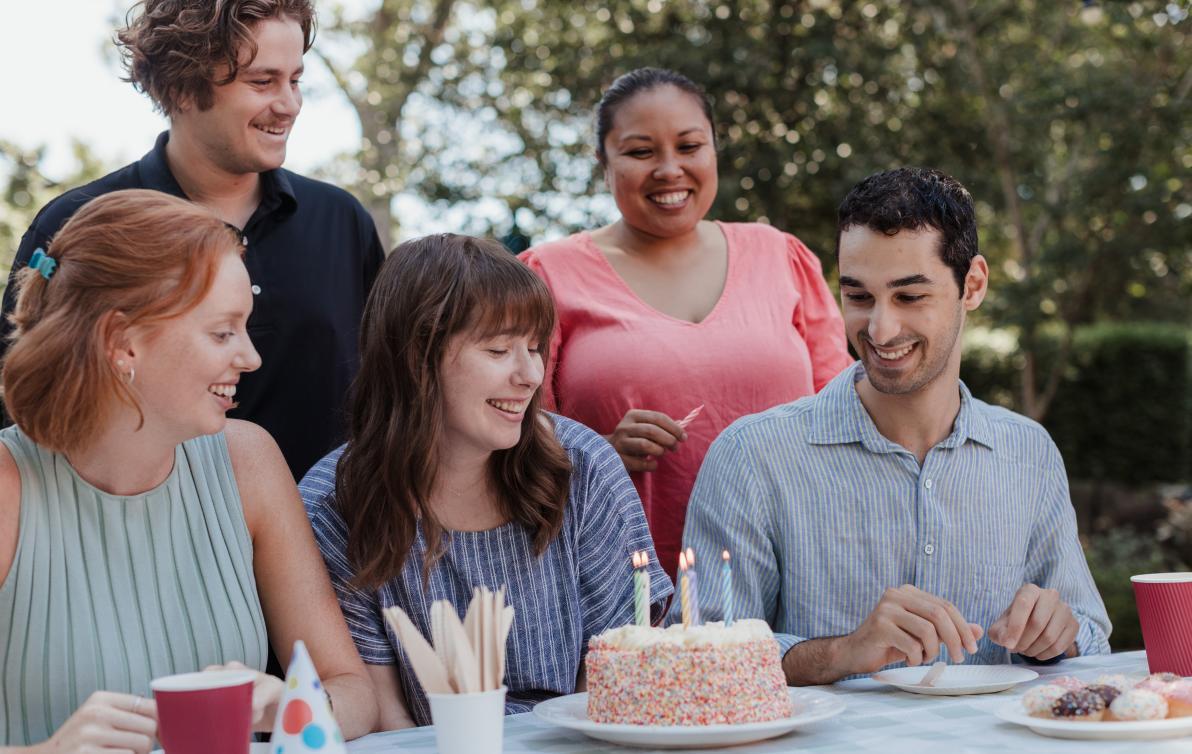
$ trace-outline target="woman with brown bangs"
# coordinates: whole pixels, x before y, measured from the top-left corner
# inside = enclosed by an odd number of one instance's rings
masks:
[[[361,332],[361,366],[350,397],[349,441],[314,466],[299,486],[351,632],[377,690],[383,730],[431,722],[428,702],[381,611],[394,604],[407,612],[424,635],[430,636],[429,605],[447,599],[462,616],[475,587],[504,588],[516,614],[507,649],[506,713],[526,712],[540,700],[578,690],[589,637],[633,620],[631,552],[649,550],[654,589],[652,611],[658,618],[672,587],[658,566],[638,496],[613,447],[587,427],[540,410],[541,388],[555,316],[551,295],[542,281],[495,242],[443,234],[404,243],[384,262],[367,304]]]
[[[295,640],[303,638],[323,680],[345,736],[357,737],[374,727],[376,708],[368,678],[349,638],[287,467],[275,442],[256,425],[226,419],[240,376],[261,364],[245,328],[253,300],[239,235],[206,208],[156,191],[130,190],[106,194],[81,208],[19,274],[12,343],[3,364],[4,401],[16,424],[0,431],[0,752],[150,752],[158,726],[149,682],[158,677],[236,663],[257,671],[253,698],[255,730],[271,730],[283,689],[282,680],[263,674],[270,639],[279,657],[287,663]]]

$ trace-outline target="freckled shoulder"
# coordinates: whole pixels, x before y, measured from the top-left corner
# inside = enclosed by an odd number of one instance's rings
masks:
[[[251,533],[255,534],[258,522],[269,515],[269,510],[276,500],[297,496],[297,488],[282,454],[276,442],[268,432],[259,426],[250,422],[229,419],[225,428],[225,435],[235,477],[246,519]]]

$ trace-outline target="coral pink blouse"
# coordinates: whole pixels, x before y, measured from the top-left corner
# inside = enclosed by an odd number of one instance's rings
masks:
[[[632,473],[663,568],[675,575],[688,499],[705,453],[718,434],[737,418],[814,393],[850,363],[840,311],[824,280],[819,260],[801,241],[766,225],[718,223],[728,242],[727,278],[719,301],[699,324],[665,315],[644,302],[628,286],[585,232],[534,247],[519,257],[545,280],[555,299],[559,320],[551,345],[554,366],[544,385],[547,406],[608,436],[631,407],[659,411],[679,420],[701,403],[705,408],[687,428],[688,439],[660,458],[656,471]]]

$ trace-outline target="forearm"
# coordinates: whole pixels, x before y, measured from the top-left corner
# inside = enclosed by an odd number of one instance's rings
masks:
[[[854,672],[843,666],[842,659],[847,655],[842,650],[845,637],[829,637],[802,641],[790,648],[782,658],[782,666],[788,686],[816,685],[832,683]]]
[[[372,685],[368,679],[354,674],[346,673],[325,679],[324,685],[330,698],[334,714],[346,740],[354,739],[378,729],[378,708],[375,694]]]

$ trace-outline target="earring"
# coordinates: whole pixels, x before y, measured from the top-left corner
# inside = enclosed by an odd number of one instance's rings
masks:
[[[135,380],[135,367],[130,367],[129,372],[125,375],[126,381],[128,385],[132,385]]]

